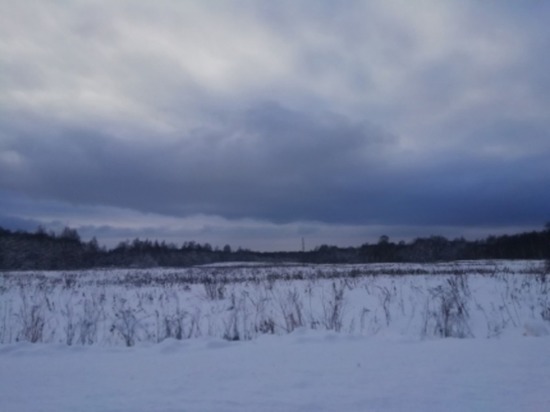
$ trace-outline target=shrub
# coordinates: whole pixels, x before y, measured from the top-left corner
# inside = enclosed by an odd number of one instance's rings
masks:
[[[470,317],[467,305],[468,299],[470,294],[466,277],[462,275],[457,275],[447,279],[446,284],[438,286],[430,290],[431,298],[433,303],[432,310],[427,313],[424,328],[424,335],[428,335],[433,327],[433,335],[443,337],[452,337],[463,338],[472,336],[468,323]]]
[[[223,283],[209,277],[205,279],[204,283],[203,283],[207,299],[212,300],[223,300],[225,295],[225,286]]]

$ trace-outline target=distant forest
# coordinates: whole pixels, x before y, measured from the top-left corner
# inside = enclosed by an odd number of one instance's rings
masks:
[[[272,263],[290,262],[301,263],[363,263],[386,262],[427,262],[486,259],[550,259],[550,224],[546,224],[544,230],[510,235],[490,236],[482,240],[469,241],[462,238],[449,240],[441,236],[433,236],[395,243],[386,236],[381,236],[377,243],[366,243],[358,247],[342,247],[322,245],[310,251],[278,252],[259,252],[242,249],[233,250],[229,245],[220,248],[194,242],[185,242],[180,246],[170,243],[138,239],[122,242],[112,249],[101,247],[95,238],[88,242],[82,241],[76,229],[67,228],[57,234],[38,228],[36,232],[11,231],[0,227],[0,270],[61,270],[115,267],[119,268],[174,267],[183,267],[201,264],[225,262],[253,262],[258,261]]]

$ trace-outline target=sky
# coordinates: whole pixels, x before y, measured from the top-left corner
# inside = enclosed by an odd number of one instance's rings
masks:
[[[432,235],[473,238],[542,228],[550,217],[550,2],[397,0],[333,2],[326,0],[128,1],[0,0],[0,227],[33,231],[39,225],[55,231],[67,225],[77,229],[85,240],[95,236],[107,246],[134,237],[162,239],[178,244],[189,240],[261,250],[300,250],[303,238],[308,249],[321,244],[356,246],[387,234],[392,241]]]

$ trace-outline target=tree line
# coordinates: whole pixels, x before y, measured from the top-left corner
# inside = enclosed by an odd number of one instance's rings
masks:
[[[100,246],[97,240],[83,241],[75,229],[66,228],[58,234],[39,228],[34,232],[12,231],[0,227],[0,270],[54,270],[87,269],[109,267],[183,267],[201,264],[224,262],[251,262],[258,261],[272,263],[290,262],[303,263],[365,263],[388,262],[427,262],[487,259],[547,259],[550,263],[550,223],[542,230],[509,235],[492,236],[479,240],[466,240],[462,238],[451,240],[441,236],[432,236],[408,241],[394,242],[384,235],[375,243],[366,243],[358,247],[341,247],[329,245],[321,245],[310,251],[280,252],[258,252],[240,248],[233,251],[229,244],[221,248],[192,241],[185,242],[180,246],[170,243],[137,239],[122,242],[110,249]]]

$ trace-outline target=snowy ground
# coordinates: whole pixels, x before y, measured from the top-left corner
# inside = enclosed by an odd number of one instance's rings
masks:
[[[381,265],[257,265],[208,266],[185,269],[128,270],[71,272],[0,272],[0,412],[242,411],[549,411],[550,395],[550,276],[544,274],[542,262],[487,261],[433,264]]]
[[[203,267],[184,269],[114,270],[73,272],[0,273],[0,345],[15,342],[118,345],[131,346],[142,343],[157,343],[169,338],[181,339],[215,337],[231,340],[249,340],[265,334],[285,335],[300,327],[366,336],[398,336],[417,339],[445,337],[483,338],[510,335],[547,335],[550,331],[550,277],[541,272],[542,262],[466,262],[417,265],[340,265]]]
[[[550,337],[512,337],[493,339],[448,339],[413,341],[360,337],[299,329],[286,336],[264,336],[252,341],[230,342],[219,339],[167,340],[159,344],[129,348],[117,347],[14,344],[0,346],[0,410],[8,412],[68,412],[235,411],[362,411],[515,411],[545,412],[550,404]]]

